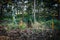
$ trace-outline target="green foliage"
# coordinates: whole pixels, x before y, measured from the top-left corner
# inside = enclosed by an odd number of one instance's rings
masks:
[[[18,27],[18,24],[10,23],[6,24],[8,25],[7,29],[8,28],[7,30],[9,31],[15,29],[19,28]]]
[[[60,21],[55,19],[54,19],[53,23],[54,21],[54,29],[59,30],[60,28]],[[46,25],[50,28],[52,28],[51,24],[52,26],[52,20],[48,20],[47,22],[46,20]]]
[[[55,29],[60,30],[60,21],[58,20],[54,20],[55,28]]]

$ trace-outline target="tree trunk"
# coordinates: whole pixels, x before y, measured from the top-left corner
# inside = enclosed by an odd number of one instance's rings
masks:
[[[22,7],[23,5],[22,10],[22,21],[24,18],[24,0],[22,0]]]
[[[0,18],[3,19],[3,14],[4,16],[3,11],[3,5],[1,5],[0,12]]]
[[[60,2],[58,5],[58,18],[60,21]]]

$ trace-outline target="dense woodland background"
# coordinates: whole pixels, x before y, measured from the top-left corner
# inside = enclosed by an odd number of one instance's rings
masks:
[[[17,23],[18,24],[21,19],[26,23],[30,24],[27,26],[30,26],[32,21],[33,24],[34,22],[35,21],[40,22],[41,21],[46,22],[46,24],[50,23],[49,26],[51,23],[53,18],[55,26],[58,27],[60,26],[59,23],[60,25],[60,20],[59,22],[60,18],[60,0],[34,0],[36,1],[32,0],[0,0],[0,21],[1,25],[5,25],[3,23],[7,21],[9,24],[10,22],[13,23],[14,21],[15,25]],[[35,13],[35,14],[34,15],[34,13]],[[7,25],[7,24],[6,23],[6,25]]]

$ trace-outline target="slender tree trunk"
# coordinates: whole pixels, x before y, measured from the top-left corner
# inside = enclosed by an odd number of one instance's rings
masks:
[[[58,5],[58,18],[60,21],[60,2]]]
[[[22,0],[22,7],[23,5],[22,10],[22,21],[24,18],[24,0]]]
[[[35,14],[35,10],[36,4],[35,5],[36,1],[37,0],[34,0],[34,24],[36,20]]]
[[[0,14],[0,18],[3,19],[3,5],[1,5]]]

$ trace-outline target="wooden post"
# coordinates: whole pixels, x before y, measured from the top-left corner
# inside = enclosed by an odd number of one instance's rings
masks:
[[[54,22],[52,18],[52,30],[54,30]]]

